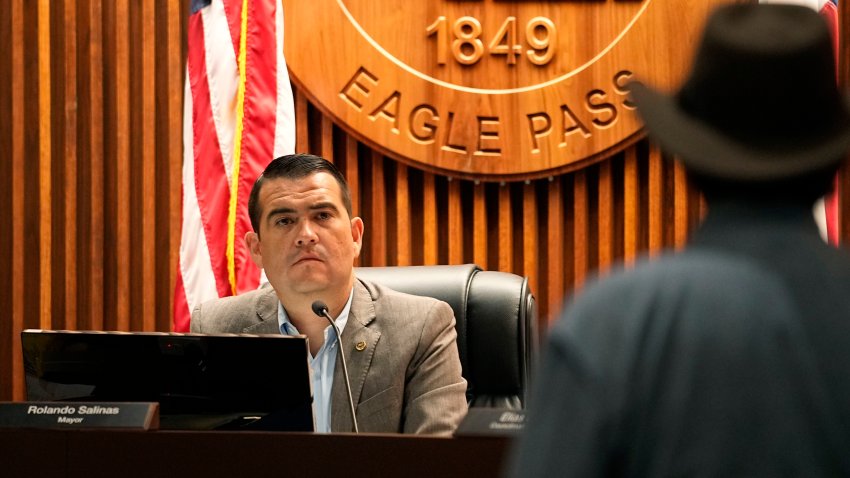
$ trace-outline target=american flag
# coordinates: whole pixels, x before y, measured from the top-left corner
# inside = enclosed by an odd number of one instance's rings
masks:
[[[184,110],[183,217],[179,264],[174,301],[174,331],[188,331],[191,310],[204,301],[257,289],[262,272],[253,264],[243,238],[251,227],[247,211],[247,200],[254,181],[272,158],[294,152],[295,124],[292,92],[283,53],[283,12],[280,0],[192,0],[188,28],[188,52]]]

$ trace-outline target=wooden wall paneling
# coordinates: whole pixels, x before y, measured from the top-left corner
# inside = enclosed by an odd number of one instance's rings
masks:
[[[89,129],[89,137],[83,140],[83,144],[88,143],[86,159],[89,165],[89,235],[84,243],[88,245],[90,253],[84,259],[84,267],[89,268],[88,294],[83,295],[83,306],[86,307],[88,328],[99,330],[104,329],[104,270],[105,266],[104,247],[105,242],[104,201],[106,190],[104,186],[104,82],[105,75],[103,63],[103,24],[104,12],[101,0],[90,0],[88,4],[88,22],[86,30],[88,37],[88,72],[86,76],[88,81],[88,121],[83,122]]]
[[[114,206],[110,212],[112,216],[110,220],[115,229],[115,243],[111,245],[114,252],[113,260],[116,285],[112,298],[115,309],[114,323],[106,319],[105,328],[117,330],[130,330],[131,292],[131,258],[130,219],[132,212],[131,202],[130,161],[130,111],[129,98],[130,82],[129,7],[128,0],[116,0],[114,4],[113,35],[114,47],[112,63],[114,68],[112,82],[114,103],[110,105],[114,110],[114,138],[115,144],[114,177],[106,178],[106,182],[115,184]]]
[[[588,254],[589,246],[588,242],[589,220],[589,212],[587,182],[587,174],[585,170],[580,170],[573,173],[573,232],[573,289],[580,289],[584,283],[588,271],[589,259]]]
[[[612,243],[610,247],[611,252],[611,261],[610,270],[621,269],[624,261],[625,247],[625,155],[623,151],[610,158],[611,164],[611,180],[612,214],[611,237]]]
[[[623,180],[624,184],[623,189],[624,198],[623,202],[624,206],[623,219],[624,223],[623,238],[624,245],[623,260],[628,265],[633,264],[638,254],[638,237],[640,225],[639,180],[638,155],[636,147],[630,147],[624,151],[624,169]]]
[[[183,89],[185,84],[184,71],[182,12],[181,3],[165,0],[153,0],[155,18],[175,18],[181,21],[154,21],[154,70],[156,77],[156,96],[155,137],[156,147],[155,161],[156,173],[154,182],[156,205],[154,228],[155,232],[155,294],[153,330],[171,330],[174,293],[179,256],[182,201],[183,129]]]
[[[128,120],[129,124],[128,135],[129,146],[128,151],[127,180],[129,187],[129,195],[126,207],[127,214],[118,216],[118,222],[128,222],[129,242],[127,253],[129,260],[129,288],[128,292],[129,312],[127,330],[141,330],[143,318],[142,312],[146,307],[147,285],[143,284],[147,259],[137,252],[145,246],[145,236],[147,219],[144,205],[146,201],[144,197],[146,180],[144,142],[146,134],[145,113],[139,109],[148,101],[136,97],[131,93],[127,95]],[[128,5],[128,54],[129,70],[127,91],[132,92],[144,87],[145,75],[144,52],[137,46],[144,41],[143,30],[143,4],[131,0]],[[136,220],[127,221],[128,217]]]
[[[690,184],[690,180],[688,180],[688,185],[687,189],[688,193],[688,228],[686,242],[690,235],[701,223],[705,213],[707,212],[707,207],[701,194],[697,189]]]
[[[78,286],[77,263],[79,254],[77,249],[78,201],[78,179],[77,110],[78,101],[77,92],[77,32],[76,1],[65,0],[62,22],[64,29],[64,57],[65,63],[63,72],[64,88],[63,115],[59,116],[64,122],[63,155],[60,155],[59,163],[64,163],[65,168],[62,176],[65,195],[62,203],[64,224],[64,273],[60,284],[64,287],[64,310],[62,315],[63,327],[71,329],[78,329],[78,317],[77,290]]]
[[[359,217],[361,214],[361,203],[359,167],[358,151],[359,149],[357,140],[350,135],[346,134],[341,138],[344,143],[344,165],[342,171],[348,184],[351,197],[352,217]],[[361,248],[361,254],[355,261],[356,266],[362,265],[363,250]],[[368,237],[364,237],[364,241],[368,240]]]
[[[11,110],[11,160],[12,164],[11,187],[11,223],[12,227],[11,264],[12,292],[11,296],[12,314],[11,335],[8,339],[11,343],[11,361],[9,387],[2,390],[3,395],[0,399],[23,400],[23,372],[21,351],[20,332],[24,327],[27,311],[26,289],[25,246],[26,211],[24,198],[26,181],[24,152],[26,139],[24,126],[25,118],[24,100],[25,96],[24,38],[24,11],[23,0],[12,0],[8,3],[10,22],[11,52],[11,71],[9,76],[11,88],[10,96]]]
[[[661,174],[662,172],[662,194],[660,199],[662,216],[662,230],[663,236],[662,249],[674,247],[675,243],[675,233],[674,229],[675,219],[675,211],[674,202],[675,198],[674,183],[674,161],[670,155],[661,150],[660,155],[662,159]]]
[[[41,326],[55,329],[54,318],[58,324],[63,321],[65,309],[65,288],[63,281],[65,270],[65,197],[66,191],[64,178],[67,167],[62,157],[65,150],[65,132],[64,117],[65,91],[63,78],[65,71],[65,35],[63,27],[64,13],[64,1],[59,2],[53,1],[46,16],[49,42],[47,59],[49,63],[47,74],[54,76],[45,83],[50,90],[47,106],[50,112],[47,119],[50,126],[47,130],[50,140],[47,156],[51,166],[49,173],[41,176],[42,194],[45,194],[44,181],[49,181],[49,194],[42,196],[41,201],[48,200],[50,247],[48,267],[50,269],[49,310],[41,310]],[[40,11],[39,18],[46,18]],[[44,118],[40,117],[40,122],[44,123]],[[40,24],[39,33],[40,37],[42,32]]]
[[[597,270],[600,275],[605,275],[614,262],[615,253],[614,249],[616,229],[614,221],[614,208],[615,202],[614,193],[612,157],[598,163],[598,183],[597,187],[598,209],[598,217],[596,222],[597,230]]]
[[[51,2],[47,0],[39,0],[37,16],[38,60],[38,83],[39,177],[39,241],[40,273],[39,277],[40,291],[40,305],[39,328],[51,328],[52,306],[52,265],[53,261],[52,246],[52,176],[51,93],[51,45],[50,28]]]
[[[436,264],[450,264],[449,257],[449,210],[450,206],[449,201],[449,188],[450,176],[436,174],[434,180],[435,203],[436,223],[435,228],[436,244]]]
[[[308,135],[309,131],[308,127],[309,123],[308,118],[308,101],[303,92],[295,88],[293,89],[295,113],[296,137],[295,152],[309,152],[309,139]]]
[[[353,216],[360,216],[360,185],[358,169],[359,168],[358,151],[358,142],[351,135],[345,135],[345,161],[344,174],[350,190],[352,205],[352,212]]]
[[[473,244],[473,255],[474,263],[486,269],[488,266],[488,225],[486,205],[486,193],[485,184],[476,180],[473,187],[473,222],[472,232],[474,237]]]
[[[120,330],[121,323],[129,327],[129,278],[126,268],[119,265],[130,261],[124,254],[127,250],[128,236],[126,223],[118,222],[120,205],[127,202],[129,184],[121,179],[126,178],[128,147],[126,108],[120,107],[123,97],[119,91],[126,86],[129,67],[126,63],[128,29],[126,24],[127,0],[104,1],[104,144],[104,219],[106,235],[104,245],[104,276],[113,279],[104,281],[104,306],[103,329],[108,330]]]
[[[364,265],[378,266],[387,266],[387,249],[386,245],[387,225],[386,212],[387,193],[385,187],[384,166],[383,155],[373,150],[369,161],[371,190],[368,219],[365,226],[369,234],[363,238],[370,253],[368,257],[369,263]]]
[[[323,149],[323,120],[324,116],[320,109],[314,104],[307,100],[307,114],[306,118],[308,143],[307,147],[304,151],[321,156]]]
[[[411,232],[412,228],[411,215],[411,210],[412,206],[410,194],[408,168],[405,164],[396,163],[395,186],[395,213],[390,216],[392,226],[395,231],[394,237],[388,247],[395,252],[393,260],[393,263],[397,265],[412,265],[412,243]]]
[[[107,2],[105,9],[102,0],[16,1],[3,4],[5,44],[11,45],[6,70],[8,107],[2,108],[10,126],[3,152],[9,159],[8,207],[3,210],[11,216],[8,240],[9,265],[3,268],[4,276],[20,278],[10,283],[11,321],[3,343],[11,350],[1,368],[9,371],[0,390],[1,399],[22,398],[18,334],[22,327],[169,330],[170,304],[179,239],[182,75],[184,51],[181,26],[185,18],[186,1]]]
[[[664,245],[664,231],[663,233],[664,224],[663,220],[664,216],[664,194],[663,182],[664,160],[659,148],[653,144],[649,146],[648,157],[648,177],[647,181],[648,195],[648,248],[650,256],[658,253]]]
[[[160,192],[157,196],[160,200],[157,205],[157,248],[160,252],[167,247],[168,254],[159,253],[157,267],[159,277],[167,277],[168,281],[158,280],[156,323],[155,330],[171,330],[173,301],[179,252],[182,213],[182,104],[185,67],[181,56],[174,53],[182,50],[184,33],[182,17],[187,11],[180,2],[168,0],[157,0],[158,17],[172,19],[166,22],[157,22],[157,37],[166,40],[157,43],[157,62],[158,66],[157,85],[164,93],[156,96],[162,100],[158,107],[159,117],[165,116],[166,121],[158,121],[157,138],[164,138],[157,146],[158,155],[167,158],[166,164],[159,164],[157,182]]]
[[[11,2],[3,2],[0,6],[0,44],[8,45],[10,51],[0,58],[0,76],[9,80],[0,84],[0,120],[0,153],[8,159],[0,162],[0,218],[6,225],[4,233],[0,235],[0,303],[7,304],[7,311],[13,312],[9,320],[0,320],[0,364],[12,364],[15,352],[13,344],[15,335],[14,304],[15,300],[14,285],[17,281],[11,273],[13,269],[15,248],[14,186],[15,162],[12,156],[14,148],[13,123],[15,119],[13,115],[13,74],[14,52],[13,15]],[[14,376],[10,374],[0,374],[0,398],[12,396]]]
[[[329,161],[334,163],[334,149],[333,145],[334,137],[333,132],[334,126],[331,118],[323,114],[321,117],[320,131],[321,129],[321,148],[320,155]]]
[[[466,230],[463,215],[463,208],[461,190],[461,180],[455,179],[449,177],[447,186],[448,204],[447,221],[448,235],[447,233],[448,261],[449,264],[462,264],[464,261],[464,235]],[[472,232],[472,227],[468,229]]]
[[[102,18],[95,2],[77,2],[76,22],[77,64],[76,72],[77,94],[77,202],[74,206],[76,210],[77,269],[76,273],[77,329],[91,329],[94,303],[93,286],[96,275],[102,279],[102,264],[96,263],[94,252],[95,231],[93,226],[96,208],[104,203],[102,190],[96,199],[93,194],[95,177],[98,165],[102,165],[102,153],[98,145],[102,143],[102,92],[94,90],[102,88],[102,81],[95,78],[102,70],[100,49]],[[102,239],[103,228],[101,223],[99,230]],[[100,139],[96,139],[94,133],[95,128]],[[100,243],[98,250],[103,250]]]
[[[441,224],[438,219],[436,183],[436,178],[434,174],[427,172],[422,172],[422,197],[421,202],[423,210],[423,238],[422,245],[424,265],[437,265],[439,256],[438,228],[445,227],[445,224]]]
[[[689,228],[689,199],[687,179],[685,170],[682,164],[676,159],[673,164],[673,207],[674,213],[673,234],[674,246],[681,249],[685,245]]]
[[[514,260],[513,233],[513,220],[510,185],[504,182],[500,182],[498,188],[498,256],[497,267],[499,271],[508,272],[512,272],[514,269],[513,258]]]
[[[522,192],[522,233],[520,238],[522,242],[523,264],[520,275],[528,276],[531,290],[536,293],[539,289],[540,282],[538,281],[539,273],[538,267],[539,249],[539,223],[537,199],[536,183],[528,180],[523,183]],[[541,308],[545,308],[546,303],[543,303]]]
[[[64,148],[63,122],[59,119],[63,116],[64,89],[61,78],[64,73],[64,41],[61,23],[64,8],[61,3],[52,2],[45,13],[43,5],[39,5],[39,22],[38,27],[39,47],[46,46],[47,55],[40,55],[39,68],[40,74],[55,75],[56,78],[40,79],[39,91],[40,101],[39,130],[45,133],[40,135],[42,161],[50,162],[50,167],[46,174],[40,170],[40,213],[47,212],[49,224],[45,227],[45,217],[41,218],[41,229],[47,231],[48,238],[40,237],[42,244],[47,244],[48,255],[42,257],[41,268],[45,267],[44,257],[48,257],[47,265],[48,273],[49,286],[42,289],[42,301],[47,296],[47,301],[41,303],[49,308],[40,310],[40,327],[53,328],[53,317],[59,317],[64,311],[64,287],[62,283],[62,277],[64,273],[64,241],[63,237],[64,211],[63,197],[64,189],[63,173],[65,166],[60,158]],[[46,22],[48,43],[41,42],[45,25],[41,22]],[[46,122],[42,114],[45,110],[49,111]],[[47,60],[48,68],[43,68],[43,57]],[[46,86],[49,90],[46,96],[43,91]]]
[[[13,249],[12,192],[13,160],[9,157],[12,149],[11,126],[12,118],[10,114],[12,110],[10,81],[0,83],[0,154],[10,159],[0,162],[0,222],[5,223],[4,231],[0,236],[0,304],[6,304],[7,311],[13,306],[12,287],[13,278],[11,274]],[[8,364],[12,361],[13,320],[0,320],[0,364]],[[12,47],[11,24],[11,10],[9,2],[0,4],[0,44]],[[10,54],[0,56],[0,77],[10,79],[12,71]],[[11,375],[0,374],[0,397],[10,396],[12,392]]]
[[[156,237],[157,185],[156,181],[157,165],[155,160],[156,144],[156,118],[157,110],[156,99],[158,95],[163,95],[166,91],[157,90],[155,56],[156,51],[155,22],[155,3],[151,0],[142,3],[140,15],[135,16],[141,21],[140,30],[141,41],[135,41],[133,45],[141,47],[141,90],[155,93],[144,95],[133,95],[133,99],[141,111],[140,160],[140,169],[135,169],[133,177],[141,176],[141,200],[133,204],[137,206],[141,204],[141,247],[133,247],[134,251],[141,256],[141,282],[138,286],[142,293],[139,324],[134,325],[141,330],[155,330],[156,320],[156,288],[158,283],[156,271]]]
[[[499,256],[500,231],[499,226],[499,183],[483,182],[484,186],[484,208],[486,212],[486,221],[487,225],[486,236],[486,246],[487,254],[485,262],[481,266],[487,270],[500,270],[499,265],[500,261]]]
[[[692,232],[699,226],[707,209],[704,207],[702,195],[696,188],[692,186],[687,174],[687,170],[682,167],[683,176],[681,179],[685,184],[680,188],[684,191],[685,207],[685,211],[686,217],[683,225],[685,229],[680,247],[686,245]]]
[[[563,272],[564,288],[563,290],[565,294],[570,293],[576,289],[576,281],[575,264],[576,246],[574,208],[574,193],[575,189],[574,178],[574,174],[564,174],[559,179],[562,199],[561,206],[563,210],[562,220],[563,222],[563,240],[562,249],[564,252],[564,265]]]
[[[23,96],[29,100],[23,102],[23,114],[20,119],[23,124],[23,154],[26,155],[23,162],[22,195],[24,222],[23,239],[26,245],[23,269],[25,310],[23,320],[23,327],[40,327],[42,302],[40,281],[42,274],[40,265],[42,244],[39,238],[41,218],[40,193],[40,137],[39,118],[40,112],[38,34],[38,4],[34,2],[24,2],[21,11],[23,25],[21,38],[25,55],[23,66]]]
[[[64,154],[64,171],[61,178],[64,182],[65,195],[68,199],[62,205],[64,214],[65,270],[63,274],[65,306],[65,324],[73,324],[67,328],[87,329],[87,301],[85,295],[88,290],[90,267],[85,261],[90,249],[85,238],[89,229],[88,215],[90,208],[88,189],[88,178],[90,170],[88,144],[88,124],[90,120],[88,99],[90,95],[87,79],[88,50],[84,33],[88,20],[88,9],[78,1],[64,1],[64,21],[67,27],[64,33],[64,47],[66,60],[62,80],[64,84]]]
[[[585,267],[585,282],[597,275],[600,271],[598,261],[600,244],[598,235],[600,215],[599,192],[599,172],[601,163],[597,163],[584,168],[585,176],[587,213],[586,218],[586,253],[587,261]]]
[[[565,219],[564,196],[562,184],[563,177],[550,177],[547,183],[547,205],[545,246],[542,251],[541,261],[544,265],[546,272],[544,276],[546,280],[540,291],[534,291],[539,300],[544,300],[547,305],[548,314],[541,314],[541,319],[547,323],[553,321],[560,313],[566,291],[565,285],[566,257],[570,256],[566,249],[565,240]],[[541,327],[540,331],[545,331],[545,327]]]

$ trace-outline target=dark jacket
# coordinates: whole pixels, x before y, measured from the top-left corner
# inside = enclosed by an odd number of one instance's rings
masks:
[[[823,243],[809,210],[786,208],[752,210],[716,207],[685,251],[640,266],[590,287],[578,297],[553,329],[530,407],[530,422],[513,467],[513,476],[825,476],[850,475],[850,261],[846,253]]]

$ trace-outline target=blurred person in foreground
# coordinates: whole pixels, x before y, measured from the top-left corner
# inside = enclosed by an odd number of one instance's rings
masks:
[[[816,11],[800,6],[747,4],[720,7],[708,19],[689,79],[672,97],[635,82],[630,91],[651,137],[668,152],[678,155],[708,204],[707,216],[684,250],[643,264],[585,288],[553,328],[529,409],[529,423],[511,463],[511,476],[850,476],[850,257],[822,241],[811,213],[813,202],[828,191],[834,174],[850,148],[850,98],[836,89],[834,59],[827,27]]]

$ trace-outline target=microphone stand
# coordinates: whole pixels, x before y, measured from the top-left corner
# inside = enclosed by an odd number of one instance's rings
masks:
[[[315,314],[326,319],[335,331],[338,341],[338,353],[343,369],[344,380],[351,414],[354,433],[359,433],[358,425],[352,395],[347,367],[345,356],[342,345],[341,333],[335,322],[329,313],[327,305],[323,302],[318,300],[312,303],[312,309]]]

